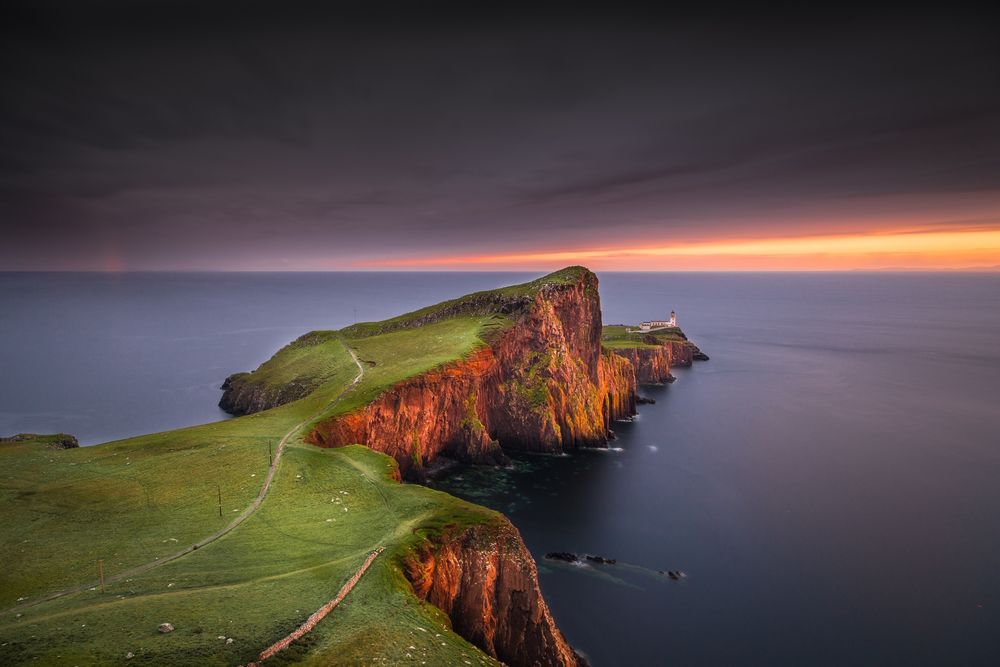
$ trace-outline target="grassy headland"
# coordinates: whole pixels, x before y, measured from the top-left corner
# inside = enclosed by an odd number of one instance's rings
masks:
[[[319,664],[337,663],[423,661],[429,664],[494,664],[493,660],[454,633],[442,612],[415,599],[395,563],[424,535],[459,525],[500,520],[496,514],[433,490],[392,482],[394,460],[358,446],[324,451],[301,442],[312,423],[362,407],[393,384],[469,354],[511,323],[509,317],[546,285],[573,281],[585,270],[575,266],[530,283],[471,295],[378,323],[357,324],[337,332],[313,332],[285,347],[252,375],[274,385],[296,381],[310,383],[307,396],[269,410],[231,420],[76,449],[56,450],[36,440],[0,444],[0,554],[6,566],[0,576],[0,663],[75,664],[119,662],[132,652],[134,662],[161,664],[244,664],[330,599],[371,550],[384,545],[386,551],[344,603],[304,641],[277,659]],[[269,491],[259,510],[223,537],[167,564],[109,584],[104,593],[94,586],[99,559],[107,577],[168,557],[223,528],[256,498],[278,443],[285,437],[288,443]],[[347,347],[353,349],[365,370],[359,384],[351,386],[359,370]],[[82,586],[83,590],[46,600],[52,593]],[[160,635],[156,627],[167,621],[177,629]]]

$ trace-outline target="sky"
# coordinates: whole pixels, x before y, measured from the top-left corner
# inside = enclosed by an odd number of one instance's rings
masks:
[[[493,5],[489,11],[439,3],[347,3],[34,0],[4,4],[0,41],[0,270],[545,270],[579,262],[598,270],[898,270],[1000,269],[1000,45],[991,18],[949,5],[933,13],[830,9],[821,14],[724,11],[676,14],[631,4]]]

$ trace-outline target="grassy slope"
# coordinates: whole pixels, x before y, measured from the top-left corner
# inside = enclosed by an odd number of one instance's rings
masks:
[[[325,450],[295,444],[285,454],[273,496],[244,525],[212,545],[140,577],[112,586],[105,595],[93,590],[24,610],[22,618],[5,615],[0,624],[4,665],[37,659],[42,664],[78,664],[118,662],[128,650],[136,654],[133,663],[164,665],[230,665],[248,662],[265,646],[291,631],[334,595],[372,549],[383,544],[388,548],[352,595],[319,626],[311,639],[279,662],[310,658],[327,665],[333,655],[340,664],[378,657],[394,664],[408,652],[420,655],[431,664],[453,664],[460,655],[475,656],[475,665],[492,662],[449,630],[440,613],[406,594],[406,585],[390,565],[402,553],[417,527],[427,530],[448,523],[492,520],[491,512],[428,489],[388,481],[392,460],[360,447]],[[169,620],[177,629],[168,635],[158,634],[156,626]]]
[[[340,367],[342,345],[335,331],[316,331],[307,334],[287,345],[252,373],[254,381],[273,386],[282,386],[296,380],[313,390],[335,377]]]
[[[440,313],[467,310],[469,315],[488,316],[494,317],[494,321],[488,324],[489,328],[485,333],[490,334],[492,329],[502,328],[506,323],[503,318],[496,318],[491,302],[495,303],[499,300],[534,296],[543,286],[569,284],[578,280],[590,271],[584,267],[572,266],[552,273],[530,282],[501,288],[473,293],[379,322],[366,322],[353,325],[344,329],[342,333],[349,338],[355,339],[407,328],[423,318],[432,318]]]
[[[508,319],[486,311],[450,317],[412,328],[412,321],[456,303],[450,302],[391,320],[393,326],[357,325],[341,332],[366,362],[366,375],[358,387],[333,404],[358,371],[335,332],[317,332],[311,345],[285,347],[288,364],[274,363],[265,372],[273,382],[306,374],[323,380],[318,389],[304,399],[251,416],[79,449],[54,450],[41,443],[4,444],[0,448],[0,549],[5,567],[0,577],[0,663],[40,660],[46,664],[79,664],[120,659],[130,650],[138,661],[159,664],[229,664],[245,661],[295,627],[333,595],[371,549],[381,545],[389,548],[346,602],[288,657],[301,661],[353,662],[375,658],[396,662],[410,654],[435,663],[489,662],[489,658],[447,629],[447,620],[437,610],[417,602],[390,563],[415,535],[458,522],[495,520],[493,513],[431,490],[387,482],[385,472],[392,460],[359,447],[326,452],[301,444],[302,428],[295,432],[268,497],[255,515],[222,539],[165,566],[110,586],[108,592],[86,591],[15,611],[16,601],[95,580],[95,560],[104,558],[107,575],[171,554],[222,527],[257,494],[268,466],[267,447],[300,424],[360,407],[394,383],[470,353],[507,324]],[[532,295],[545,283],[570,282],[582,271],[573,267],[538,281],[497,291],[504,296]],[[159,636],[155,626],[169,620],[177,631]],[[218,517],[217,492],[222,487],[224,517]],[[350,500],[333,501],[342,490]],[[231,645],[217,636],[233,637]]]
[[[608,349],[649,348],[656,348],[662,343],[673,341],[685,341],[679,329],[648,333],[627,333],[625,325],[608,325],[603,327],[602,338],[602,346]],[[650,337],[655,338],[659,343],[648,342]]]

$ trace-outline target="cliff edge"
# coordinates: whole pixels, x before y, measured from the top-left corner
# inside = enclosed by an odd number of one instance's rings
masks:
[[[536,565],[515,527],[502,516],[497,521],[460,528],[454,527],[422,540],[403,560],[403,570],[416,595],[444,612],[452,622],[453,630],[490,655],[511,666],[574,667],[588,664],[569,645],[555,624],[539,589]]]

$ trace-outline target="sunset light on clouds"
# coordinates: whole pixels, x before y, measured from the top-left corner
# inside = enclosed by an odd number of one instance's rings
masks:
[[[6,94],[13,103],[1,105],[0,216],[6,230],[0,261],[5,270],[149,271],[550,270],[571,262],[605,270],[993,270],[999,265],[1000,193],[996,176],[1000,143],[995,36],[988,25],[964,20],[864,21],[775,20],[752,11],[720,21],[627,16],[611,32],[601,12],[558,13],[517,28],[491,15],[467,16],[465,28],[453,30],[416,8],[394,29],[367,15],[287,19],[273,30],[262,9],[241,4],[236,12],[207,8],[199,21],[174,22],[170,9],[106,16],[81,10],[10,25],[10,73]],[[38,49],[23,40],[41,25],[49,26],[34,36]]]

